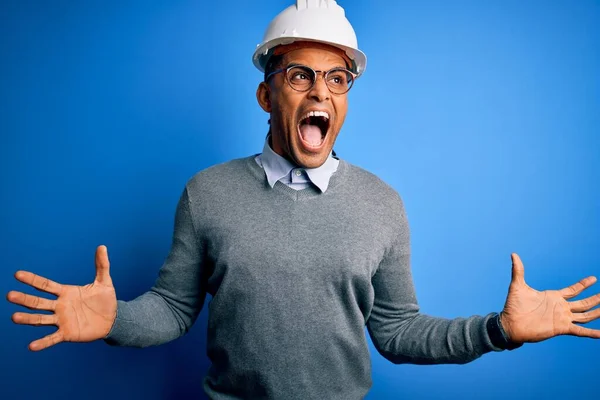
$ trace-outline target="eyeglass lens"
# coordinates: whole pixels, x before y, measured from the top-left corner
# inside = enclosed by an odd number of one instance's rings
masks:
[[[292,66],[287,71],[287,80],[292,88],[299,91],[307,91],[312,88],[316,80],[316,72],[309,67],[301,66]],[[325,73],[325,82],[331,92],[337,94],[341,94],[345,93],[351,88],[354,79],[350,72],[342,68],[335,68],[326,72]]]

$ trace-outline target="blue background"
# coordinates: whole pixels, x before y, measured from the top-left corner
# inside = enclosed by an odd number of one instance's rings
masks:
[[[600,271],[600,3],[596,1],[346,1],[341,1],[369,59],[367,71],[351,91],[349,114],[335,149],[340,156],[379,175],[403,195],[412,229],[414,279],[423,312],[447,318],[501,310],[510,278],[510,252],[517,251],[525,262],[527,283],[538,289],[557,289]],[[94,279],[94,250],[100,243],[108,246],[118,298],[129,300],[150,288],[168,251],[175,207],[186,180],[204,167],[261,151],[269,117],[256,105],[255,90],[261,76],[249,60],[268,23],[290,1],[130,2],[4,1],[0,5],[0,224],[0,292],[27,289],[11,277],[16,269],[28,269],[63,283],[84,284]],[[206,307],[190,334],[168,345],[143,350],[112,348],[102,343],[60,345],[40,353],[28,352],[27,343],[54,330],[13,325],[9,316],[19,308],[3,300],[0,304],[0,398],[160,399],[201,396],[201,382],[209,363],[205,355]],[[372,351],[374,385],[369,398],[583,398],[598,398],[600,341],[562,337],[510,352],[491,354],[465,366],[394,366]]]

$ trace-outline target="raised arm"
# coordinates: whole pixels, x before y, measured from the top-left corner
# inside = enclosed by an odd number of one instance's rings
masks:
[[[469,318],[446,319],[429,316],[421,313],[416,298],[410,266],[410,250],[408,228],[406,220],[403,216],[397,239],[385,256],[372,280],[375,294],[373,307],[367,323],[367,327],[375,347],[387,359],[394,363],[432,364],[447,363],[466,363],[475,359],[487,352],[500,349],[493,346],[487,333],[486,324],[491,315],[485,316],[473,316]]]
[[[26,271],[19,271],[14,275],[19,281],[58,297],[54,299],[48,299],[15,291],[8,292],[7,299],[11,302],[35,310],[51,311],[53,314],[41,314],[17,312],[12,317],[14,323],[32,325],[53,325],[58,327],[57,331],[30,344],[29,348],[34,351],[41,350],[61,342],[88,342],[104,338],[109,344],[142,347],[161,344],[179,337],[189,330],[201,310],[206,294],[202,266],[203,249],[197,238],[192,219],[187,189],[180,198],[177,209],[171,250],[159,273],[159,277],[151,290],[130,302],[118,301],[109,271],[109,261],[106,246],[99,246],[96,252],[96,276],[93,282],[85,286],[65,285]]]
[[[375,295],[373,308],[367,324],[374,345],[383,356],[395,363],[435,364],[440,363],[467,363],[490,351],[502,351],[501,345],[510,348],[526,342],[536,342],[560,335],[571,335],[594,338],[600,338],[600,330],[586,328],[580,325],[600,318],[600,309],[592,309],[600,303],[600,294],[576,301],[568,301],[596,282],[596,277],[588,277],[573,285],[561,290],[536,291],[525,283],[523,264],[517,254],[512,254],[512,277],[504,309],[500,314],[499,325],[489,320],[496,317],[495,312],[485,316],[472,316],[468,318],[444,319],[421,314],[417,302],[410,267],[410,251],[408,227],[403,210],[397,241],[390,248],[372,279]]]

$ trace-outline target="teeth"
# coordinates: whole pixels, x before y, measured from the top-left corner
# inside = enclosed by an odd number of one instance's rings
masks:
[[[323,111],[310,111],[305,115],[303,119],[305,118],[314,117],[322,117],[326,119],[327,120],[329,120],[329,115],[327,112]]]

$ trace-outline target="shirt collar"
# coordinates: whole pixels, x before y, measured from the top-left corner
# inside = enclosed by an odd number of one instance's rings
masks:
[[[265,171],[268,183],[273,188],[277,181],[287,176],[294,169],[298,167],[272,150],[269,143],[270,137],[267,137],[263,148],[263,152],[260,157],[262,166]],[[321,192],[325,192],[328,188],[330,179],[333,174],[338,168],[339,160],[333,157],[330,153],[324,164],[316,168],[304,168],[311,182],[321,190]]]

